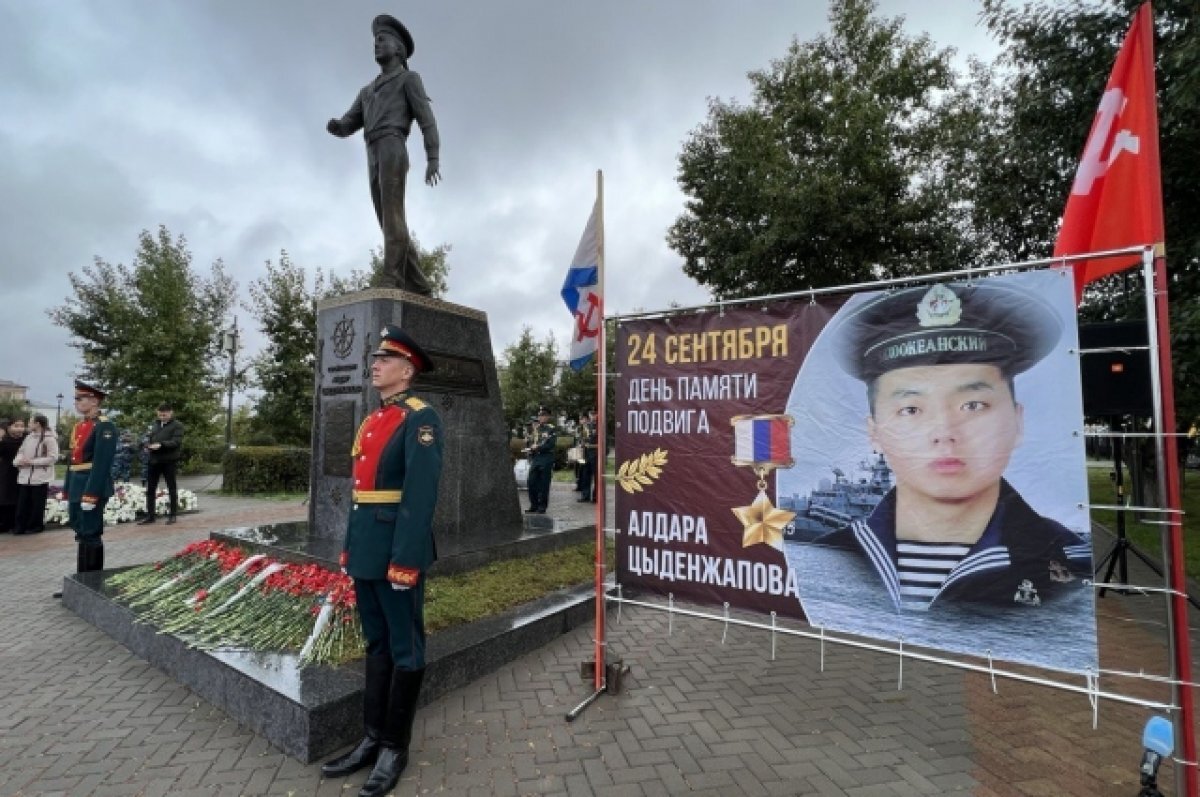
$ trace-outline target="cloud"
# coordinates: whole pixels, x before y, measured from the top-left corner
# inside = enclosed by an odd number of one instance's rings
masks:
[[[244,291],[285,248],[299,265],[345,273],[364,266],[380,239],[368,193],[362,139],[336,140],[323,129],[375,74],[369,25],[378,3],[299,0],[283,5],[232,0],[157,5],[131,0],[84,0],[70,6],[8,3],[0,7],[0,105],[0,274],[16,312],[0,320],[0,332],[10,345],[0,376],[28,385],[41,402],[62,391],[78,361],[63,332],[47,320],[44,310],[65,301],[69,279],[95,257],[129,263],[140,231],[163,225],[188,239],[198,270],[221,258]],[[410,140],[409,220],[424,246],[451,243],[448,299],[487,311],[496,351],[516,340],[525,324],[564,343],[571,324],[557,291],[592,204],[596,169],[604,169],[609,311],[703,302],[707,292],[685,277],[663,237],[684,203],[675,181],[676,159],[682,140],[706,117],[708,97],[746,97],[746,73],[784,54],[793,37],[809,38],[827,27],[825,7],[791,0],[680,0],[567,3],[540,0],[488,3],[448,0],[413,3],[400,14],[417,41],[412,63],[432,96],[442,138],[442,185],[423,186],[424,153],[417,133]],[[883,14],[907,14],[911,31],[929,30],[935,41],[958,43],[965,52],[987,54],[987,36],[975,26],[973,4],[928,9],[914,0],[881,2]],[[249,351],[262,344],[259,334],[247,332]],[[242,328],[254,323],[241,309]]]

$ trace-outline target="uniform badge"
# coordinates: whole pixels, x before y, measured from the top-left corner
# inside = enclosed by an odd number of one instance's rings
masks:
[[[1049,577],[1052,582],[1061,583],[1068,583],[1076,579],[1068,569],[1065,564],[1057,560],[1051,560],[1048,565],[1049,571]]]
[[[950,326],[957,324],[961,318],[962,307],[961,302],[951,289],[944,285],[938,284],[930,288],[922,298],[918,306],[916,314],[921,328],[931,327]]]
[[[417,442],[424,446],[429,446],[433,444],[435,440],[435,435],[433,427],[428,425],[419,427],[417,434]]]
[[[1013,601],[1018,604],[1029,606],[1040,606],[1041,600],[1031,580],[1027,579],[1023,579],[1018,586],[1014,595]]]

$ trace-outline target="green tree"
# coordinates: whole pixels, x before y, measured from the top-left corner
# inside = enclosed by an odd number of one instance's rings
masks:
[[[21,419],[28,421],[32,414],[29,404],[26,400],[16,398],[4,397],[0,399],[0,419],[16,420]]]
[[[236,286],[218,259],[205,278],[192,269],[192,258],[183,235],[173,238],[164,225],[156,233],[142,231],[132,265],[111,264],[98,257],[78,274],[68,275],[74,293],[62,305],[47,310],[52,321],[70,331],[73,346],[80,350],[83,361],[81,378],[95,382],[112,392],[105,406],[125,416],[120,425],[129,428],[150,421],[158,404],[165,401],[176,407],[176,415],[188,428],[188,443],[200,446],[216,439],[224,376],[219,337],[222,323],[233,303]]]
[[[317,296],[324,288],[324,277],[318,269],[314,286],[310,289],[304,269],[292,262],[286,251],[281,251],[278,263],[266,262],[266,276],[250,283],[251,308],[267,341],[267,347],[253,359],[254,383],[263,392],[254,403],[254,412],[250,422],[250,434],[254,439],[282,445],[306,446],[310,443],[314,382]]]
[[[577,416],[596,406],[596,381],[597,375],[595,365],[596,361],[594,357],[582,370],[576,371],[567,364],[561,364],[558,381],[556,386],[554,403],[557,410],[571,416]]]
[[[936,50],[927,36],[911,37],[902,32],[902,20],[878,18],[872,0],[833,0],[830,33],[806,42],[793,41],[786,56],[749,75],[753,92],[750,104],[712,100],[707,121],[691,133],[679,157],[678,182],[687,196],[686,209],[669,230],[667,241],[684,259],[684,271],[721,298],[799,290],[958,267],[974,255],[959,184],[950,178],[961,155],[962,128],[974,124],[973,107],[958,100],[964,89],[950,65],[950,50]]]
[[[504,350],[503,357],[504,364],[500,376],[501,396],[506,422],[511,431],[520,431],[527,427],[530,416],[534,414],[539,406],[550,403],[554,397],[554,381],[557,365],[556,345],[552,335],[548,335],[545,341],[540,343],[535,340],[530,327],[525,326],[519,339]],[[552,412],[562,408],[554,407]]]
[[[1085,4],[1017,4],[1003,0],[984,0],[983,20],[1003,47],[995,82],[986,89],[988,123],[980,129],[976,145],[980,174],[972,213],[978,227],[985,230],[1001,257],[1012,259],[1049,256],[1073,177],[1116,54],[1141,0],[1107,0]],[[1172,335],[1178,416],[1183,424],[1200,416],[1200,316],[1196,300],[1200,293],[1200,177],[1193,164],[1200,140],[1200,38],[1197,34],[1200,12],[1194,0],[1158,0],[1154,3],[1161,165],[1172,314]],[[1084,315],[1090,319],[1144,318],[1144,306],[1138,279],[1119,276],[1098,282],[1085,296]]]

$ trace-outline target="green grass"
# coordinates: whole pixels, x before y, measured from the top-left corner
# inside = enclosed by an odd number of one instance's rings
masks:
[[[469,572],[429,579],[426,596],[426,628],[430,632],[484,618],[533,600],[559,589],[593,581],[595,576],[594,543],[590,541],[567,548],[530,557],[500,561]],[[607,549],[608,568],[613,566],[614,548],[610,540]]]
[[[1185,513],[1184,524],[1184,540],[1185,570],[1189,578],[1200,580],[1200,544],[1192,543],[1187,530],[1200,528],[1200,479],[1200,471],[1190,470],[1186,474],[1182,497],[1182,506]],[[1162,526],[1140,523],[1135,512],[1127,510],[1125,520],[1127,538],[1139,549],[1154,559],[1162,562],[1161,541]],[[1110,475],[1112,468],[1088,468],[1090,503],[1114,505],[1116,501],[1116,491]],[[1115,533],[1118,514],[1113,510],[1092,510],[1092,519]],[[1129,475],[1127,471],[1124,476],[1126,499],[1130,494]],[[1147,520],[1162,519],[1155,515],[1146,515]]]

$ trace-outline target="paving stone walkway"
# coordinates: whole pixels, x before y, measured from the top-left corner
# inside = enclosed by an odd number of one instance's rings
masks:
[[[579,662],[590,657],[592,627],[586,626],[429,705],[418,716],[410,765],[395,795],[851,795],[1073,795],[1134,797],[1144,709],[1103,702],[1096,731],[1087,697],[1003,680],[993,695],[989,678],[907,659],[899,691],[897,658],[828,645],[822,672],[820,645],[806,640],[780,636],[773,661],[769,633],[733,626],[723,642],[721,624],[627,606],[610,629],[611,650],[633,666],[620,694],[603,696],[571,724],[563,716],[590,692],[579,676]],[[0,795],[353,795],[366,776],[323,781],[318,767],[290,759],[84,622],[49,597],[75,559],[70,532],[54,531],[32,537],[0,536]],[[120,526],[106,533],[108,564],[113,567],[162,558],[214,528],[302,519],[308,510],[299,503],[205,496],[200,510],[172,526]],[[1156,599],[1110,596],[1100,602],[1103,664],[1107,668],[1160,670],[1166,654]],[[588,521],[592,505],[576,504],[568,485],[555,484],[550,514]],[[1102,686],[1164,700],[1167,690],[1104,678]],[[1173,794],[1169,767],[1164,767],[1167,794]]]

